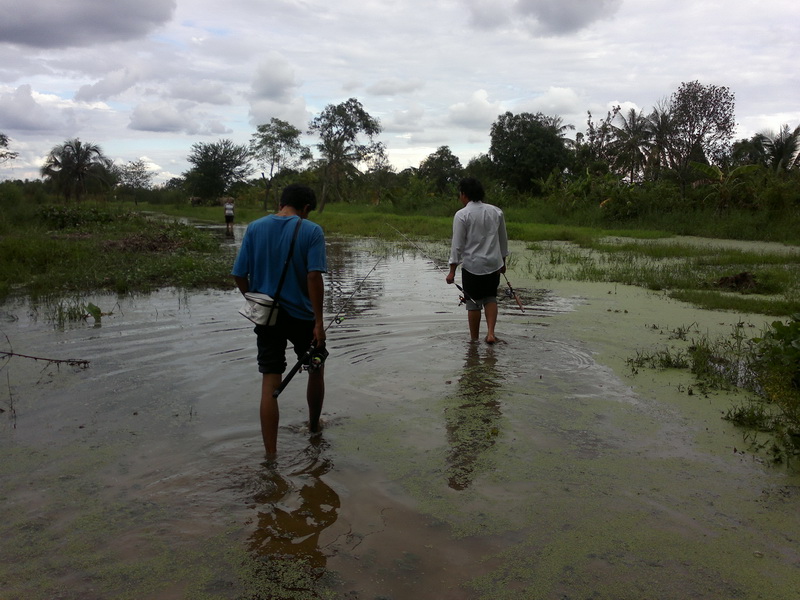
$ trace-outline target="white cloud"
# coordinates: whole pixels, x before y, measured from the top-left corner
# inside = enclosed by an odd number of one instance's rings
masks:
[[[503,112],[502,104],[498,101],[491,102],[488,98],[488,94],[486,90],[480,89],[472,94],[471,98],[465,102],[461,102],[451,105],[448,110],[448,121],[453,124],[470,129],[483,130],[488,130],[492,123],[496,120],[497,116]]]

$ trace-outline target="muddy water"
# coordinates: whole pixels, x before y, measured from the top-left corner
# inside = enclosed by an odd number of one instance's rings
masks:
[[[648,292],[620,286],[526,281],[524,273],[508,273],[527,305],[524,315],[510,300],[500,300],[499,345],[468,344],[465,314],[456,290],[424,256],[371,240],[330,240],[327,314],[331,318],[363,280],[339,322],[330,325],[324,434],[313,439],[305,429],[304,373],[297,376],[282,395],[278,461],[264,463],[257,412],[259,386],[252,329],[235,313],[240,300],[234,291],[184,294],[169,290],[138,298],[91,297],[107,315],[57,329],[47,321],[45,308],[12,303],[2,307],[2,349],[40,358],[89,360],[87,368],[14,357],[2,363],[0,394],[2,436],[0,598],[392,598],[439,599],[508,598],[576,599],[795,598],[800,581],[800,479],[785,469],[769,467],[743,451],[742,434],[720,418],[732,398],[687,393],[692,384],[684,374],[627,373],[624,362],[636,349],[667,344],[666,331],[693,323],[713,335],[744,319],[757,331],[764,318],[699,311]]]

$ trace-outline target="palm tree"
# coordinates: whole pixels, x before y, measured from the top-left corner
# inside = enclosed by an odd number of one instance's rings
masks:
[[[790,131],[788,125],[784,124],[776,135],[770,132],[762,133],[755,136],[762,145],[767,155],[767,162],[776,172],[785,171],[800,166],[800,125],[793,130],[795,131]]]
[[[110,184],[109,170],[112,165],[112,161],[105,157],[100,147],[96,144],[84,143],[76,138],[54,147],[49,153],[41,170],[41,174],[46,180],[53,181],[68,201],[74,196],[77,201],[87,192],[87,181],[96,180],[107,185]]]
[[[631,184],[643,174],[653,142],[653,133],[650,120],[642,113],[631,107],[627,117],[622,113],[618,114],[622,122],[621,126],[612,125],[614,133],[614,139],[612,143],[612,152],[614,156],[614,165],[626,171],[629,177]]]
[[[672,141],[675,128],[671,114],[666,104],[662,102],[661,105],[655,107],[648,118],[650,122],[649,126],[652,136],[647,166],[650,177],[653,181],[658,180],[662,171],[676,168],[676,160]]]

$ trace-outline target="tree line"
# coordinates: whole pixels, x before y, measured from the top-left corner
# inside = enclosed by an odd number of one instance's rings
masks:
[[[370,115],[356,98],[328,106],[309,122],[306,134],[317,137],[316,154],[301,142],[304,131],[278,118],[257,126],[248,144],[237,144],[228,139],[193,144],[188,156],[189,170],[160,186],[153,186],[153,175],[141,160],[115,166],[97,145],[71,139],[51,149],[40,172],[45,183],[67,200],[106,190],[131,194],[159,190],[200,203],[215,203],[223,196],[261,199],[266,207],[284,182],[301,180],[318,189],[321,210],[330,201],[389,203],[399,209],[414,210],[452,194],[457,181],[466,174],[478,177],[507,203],[531,203],[543,198],[564,210],[583,203],[597,206],[613,219],[630,219],[655,202],[661,210],[706,207],[722,212],[731,208],[779,209],[800,207],[800,126],[783,125],[778,132],[763,132],[735,142],[735,96],[727,87],[690,82],[682,83],[676,91],[648,112],[614,107],[599,119],[588,113],[585,132],[569,137],[575,126],[563,123],[561,116],[525,112],[500,114],[491,126],[489,150],[463,165],[448,146],[441,146],[416,167],[397,172],[388,162],[385,147],[378,139],[382,130],[379,120]],[[0,161],[14,159],[7,136],[0,134]]]

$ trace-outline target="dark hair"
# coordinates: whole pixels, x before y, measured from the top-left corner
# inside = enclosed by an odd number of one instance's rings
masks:
[[[283,190],[280,201],[280,206],[290,206],[298,210],[304,210],[308,205],[312,211],[316,209],[317,203],[315,192],[310,187],[299,184],[290,184]]]
[[[461,180],[459,184],[459,191],[465,195],[470,201],[482,201],[485,197],[485,192],[481,182],[472,177],[469,177]]]

